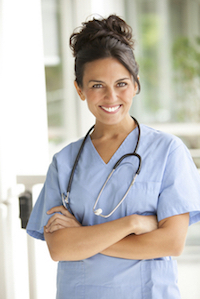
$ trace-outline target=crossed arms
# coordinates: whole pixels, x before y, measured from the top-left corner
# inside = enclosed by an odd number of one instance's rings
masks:
[[[56,261],[75,261],[85,259],[99,253],[109,256],[128,259],[150,259],[168,256],[176,256],[180,255],[184,247],[189,220],[189,213],[174,216],[161,220],[158,224],[155,216],[149,216],[131,215],[113,221],[91,226],[82,226],[63,206],[59,206],[53,208],[46,213],[50,214],[55,213],[49,220],[44,230],[44,234],[52,259]]]

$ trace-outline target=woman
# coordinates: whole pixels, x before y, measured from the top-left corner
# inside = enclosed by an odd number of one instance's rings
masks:
[[[69,41],[75,58],[75,87],[82,101],[86,100],[89,109],[96,119],[94,128],[82,139],[69,145],[55,155],[48,171],[46,181],[29,220],[27,231],[33,237],[46,240],[52,259],[59,262],[57,281],[57,299],[72,298],[96,298],[179,299],[180,295],[177,285],[177,274],[176,263],[170,257],[180,255],[184,246],[188,225],[200,221],[200,177],[185,146],[177,137],[154,130],[144,125],[139,126],[138,122],[129,115],[132,99],[140,90],[138,67],[132,50],[133,46],[131,28],[119,17],[112,15],[105,19],[97,19],[84,23],[79,32],[73,33]]]

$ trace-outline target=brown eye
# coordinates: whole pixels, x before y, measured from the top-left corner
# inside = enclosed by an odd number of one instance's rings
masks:
[[[102,84],[95,84],[91,87],[94,88],[102,88],[103,87]]]
[[[124,87],[128,84],[125,82],[120,82],[116,85],[119,87]]]

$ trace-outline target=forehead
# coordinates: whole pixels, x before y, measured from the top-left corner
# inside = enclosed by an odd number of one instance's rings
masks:
[[[110,58],[99,59],[91,62],[86,63],[84,67],[83,82],[85,82],[85,83],[89,80],[103,80],[101,81],[108,80],[118,80],[118,79],[126,77],[131,78],[131,74],[129,72],[117,59],[108,57]]]

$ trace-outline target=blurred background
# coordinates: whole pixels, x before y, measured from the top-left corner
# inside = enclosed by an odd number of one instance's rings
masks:
[[[0,169],[0,299],[28,299],[55,298],[56,284],[56,264],[50,258],[44,242],[31,240],[21,227],[18,196],[26,190],[32,191],[33,205],[40,190],[53,154],[70,142],[84,135],[94,121],[93,116],[87,111],[86,103],[79,100],[74,87],[74,61],[69,48],[69,37],[75,28],[85,21],[99,15],[105,17],[114,13],[125,19],[132,28],[135,41],[135,55],[140,68],[141,93],[134,98],[131,113],[142,123],[179,136],[189,148],[196,166],[200,169],[200,0],[17,0],[0,0]],[[200,299],[200,222],[189,228],[185,249],[182,256],[178,257],[179,283],[183,299]]]

